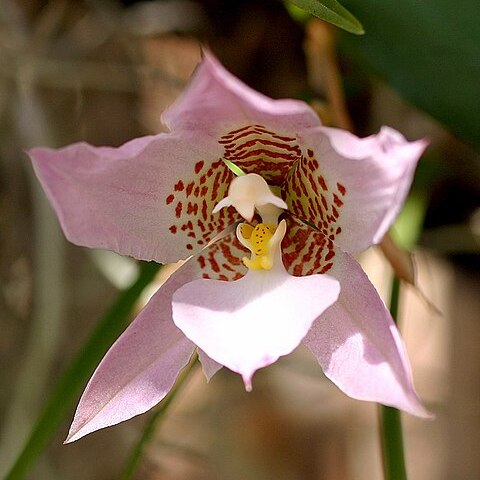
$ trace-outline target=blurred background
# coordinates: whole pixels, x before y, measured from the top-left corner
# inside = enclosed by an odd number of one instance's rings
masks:
[[[351,126],[360,136],[376,133],[381,125],[391,125],[411,139],[429,137],[431,144],[418,169],[408,214],[424,223],[415,255],[420,293],[408,285],[402,290],[400,320],[419,394],[436,415],[434,422],[404,416],[407,463],[411,480],[467,480],[480,478],[480,348],[480,155],[480,33],[476,23],[480,10],[475,0],[463,0],[461,11],[444,0],[404,1],[401,8],[394,1],[350,0],[343,2],[364,24],[367,35],[358,37],[324,25],[280,1],[159,0],[146,2],[103,0],[0,0],[0,431],[0,475],[4,474],[20,449],[56,381],[120,290],[133,280],[136,264],[104,252],[92,252],[67,243],[22,151],[34,145],[55,147],[82,140],[98,145],[119,145],[136,136],[163,131],[160,114],[180,94],[199,60],[201,44],[211,49],[229,70],[256,89],[272,97],[297,97],[312,103],[326,124]],[[382,476],[376,405],[348,399],[324,377],[314,358],[301,349],[255,376],[255,390],[247,395],[239,377],[223,369],[208,384],[198,371],[181,394],[147,448],[135,478],[149,480],[223,479],[376,480]],[[71,445],[62,446],[74,406],[28,478],[39,480],[116,479],[149,414],[89,436]],[[360,260],[387,302],[391,270],[380,250],[370,250]],[[344,86],[350,119],[342,117],[342,93],[331,93],[337,79]]]

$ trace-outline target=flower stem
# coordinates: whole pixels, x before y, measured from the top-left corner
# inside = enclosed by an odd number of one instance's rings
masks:
[[[128,480],[132,479],[134,475],[143,454],[145,447],[150,440],[156,429],[160,421],[164,418],[169,407],[175,397],[185,384],[187,380],[195,369],[198,364],[198,355],[194,354],[189,363],[179,375],[175,384],[167,396],[160,404],[157,410],[150,419],[136,444],[134,446],[130,455],[125,463],[122,471],[119,480]]]
[[[407,474],[405,465],[402,426],[400,412],[395,408],[384,406],[380,406],[381,410],[380,414],[382,426],[382,447],[384,474],[385,480],[407,480]]]
[[[400,412],[396,408],[384,406],[379,406],[380,428],[384,475],[384,480],[408,480],[405,462],[402,426]],[[400,281],[398,277],[394,276],[392,280],[390,302],[390,311],[395,322],[397,321],[400,292]]]

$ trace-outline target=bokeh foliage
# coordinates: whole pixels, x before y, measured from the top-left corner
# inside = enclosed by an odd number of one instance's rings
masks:
[[[366,34],[360,38],[346,34],[341,38],[346,51],[363,60],[405,98],[440,121],[454,133],[480,149],[480,124],[478,120],[480,108],[480,32],[478,21],[480,14],[480,3],[476,0],[462,0],[458,2],[447,0],[404,0],[400,2],[393,0],[345,0],[345,6],[354,11],[365,27]]]

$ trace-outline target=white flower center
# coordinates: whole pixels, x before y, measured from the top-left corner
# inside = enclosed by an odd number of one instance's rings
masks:
[[[214,214],[224,207],[233,206],[246,221],[251,223],[256,209],[265,223],[272,223],[277,225],[279,216],[283,210],[288,208],[285,202],[273,193],[264,179],[258,174],[251,173],[234,178],[229,187],[227,196],[217,204],[213,211]]]

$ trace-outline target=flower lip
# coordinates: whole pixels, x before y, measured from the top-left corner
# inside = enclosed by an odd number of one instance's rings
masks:
[[[244,219],[251,222],[255,213],[256,208],[263,217],[263,214],[275,220],[272,222],[264,218],[265,223],[278,223],[278,217],[283,209],[288,209],[287,204],[273,193],[265,180],[260,175],[253,173],[233,178],[228,190],[228,195],[215,206],[213,213],[217,213],[222,207],[233,206]]]

